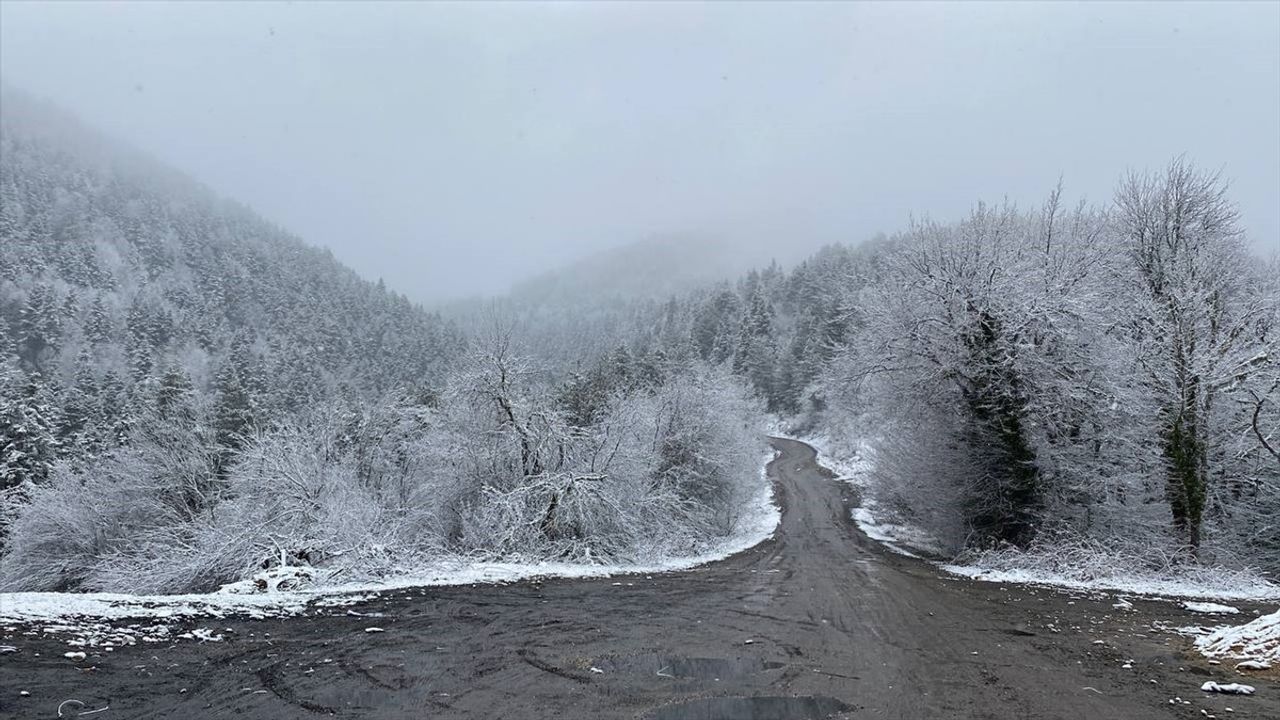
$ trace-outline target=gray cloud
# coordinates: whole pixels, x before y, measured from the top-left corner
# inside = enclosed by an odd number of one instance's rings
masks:
[[[502,290],[513,281],[595,251],[660,232],[740,238],[746,243],[807,246],[902,228],[912,213],[953,218],[979,199],[1038,202],[1063,174],[1069,193],[1105,201],[1123,169],[1157,167],[1179,153],[1230,176],[1246,227],[1263,251],[1280,250],[1280,5],[1193,5],[653,4],[649,5],[215,4],[0,4],[0,70],[11,83],[54,100],[255,208],[365,273],[422,301]]]

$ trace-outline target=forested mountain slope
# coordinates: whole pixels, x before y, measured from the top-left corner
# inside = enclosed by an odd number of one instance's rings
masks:
[[[40,478],[52,457],[91,455],[127,441],[131,426],[152,409],[165,391],[192,391],[199,404],[210,404],[225,434],[240,433],[328,396],[369,396],[400,387],[438,384],[461,339],[451,326],[380,285],[364,281],[325,251],[318,250],[172,170],[98,135],[61,111],[11,88],[4,88],[0,108],[0,350],[9,437],[0,460],[0,484],[15,484],[22,474]]]

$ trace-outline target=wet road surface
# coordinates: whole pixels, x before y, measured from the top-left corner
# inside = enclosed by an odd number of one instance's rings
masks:
[[[814,464],[814,450],[800,442],[774,439],[779,454],[769,468],[785,513],[776,537],[736,556],[693,570],[669,574],[396,591],[347,609],[283,619],[211,621],[230,630],[224,642],[129,646],[76,663],[62,657],[66,644],[10,632],[2,643],[23,644],[23,652],[0,657],[0,717],[53,718],[62,699],[78,698],[87,710],[111,706],[92,718],[508,718],[696,720],[804,720],[812,718],[991,718],[1008,719],[1280,717],[1280,684],[1268,678],[1243,680],[1259,687],[1254,698],[1207,696],[1197,690],[1205,679],[1242,680],[1233,671],[1192,656],[1183,638],[1151,629],[1154,622],[1176,626],[1207,622],[1170,602],[1132,600],[1134,611],[1116,610],[1111,596],[999,585],[946,577],[926,562],[890,553],[860,532],[849,519],[851,490]]]

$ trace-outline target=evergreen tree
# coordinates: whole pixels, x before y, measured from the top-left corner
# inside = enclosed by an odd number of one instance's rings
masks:
[[[77,360],[74,381],[63,395],[61,421],[59,425],[58,436],[59,443],[64,453],[92,452],[89,446],[94,445],[91,439],[95,428],[100,422],[98,403],[99,390],[96,376],[93,371],[92,355],[87,348],[83,348]]]
[[[14,488],[25,483],[41,483],[47,478],[57,455],[58,442],[55,435],[56,421],[48,388],[38,375],[30,375],[24,380],[19,379],[10,369],[0,369],[0,490]]]
[[[778,409],[780,397],[775,384],[775,368],[777,361],[777,347],[773,324],[774,310],[771,303],[766,299],[758,276],[753,284],[755,289],[749,299],[746,313],[742,319],[733,361],[733,370],[746,377],[756,389],[757,393],[769,403],[770,409]]]
[[[19,328],[18,355],[35,374],[43,372],[47,361],[56,350],[58,339],[58,319],[53,292],[46,283],[38,283],[33,289],[20,315]]]
[[[213,419],[216,444],[223,449],[223,467],[231,452],[241,447],[244,439],[255,425],[255,415],[251,399],[242,382],[238,372],[233,365],[226,365],[216,378],[216,396]]]
[[[132,435],[132,429],[135,419],[131,414],[130,395],[126,384],[115,372],[108,371],[102,378],[100,384],[101,391],[100,396],[99,412],[101,427],[94,430],[94,438],[97,443],[106,448],[117,447],[127,445]]]
[[[105,304],[101,295],[95,298],[90,308],[85,327],[85,335],[92,343],[99,344],[109,342],[114,335],[111,319],[107,312]]]
[[[194,387],[188,375],[180,369],[175,367],[169,367],[160,378],[156,395],[156,409],[160,418],[190,421],[194,419]]]

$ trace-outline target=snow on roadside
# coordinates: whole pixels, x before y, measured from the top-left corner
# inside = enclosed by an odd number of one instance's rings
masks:
[[[1202,654],[1211,658],[1233,658],[1245,661],[1240,669],[1264,669],[1274,663],[1280,663],[1280,610],[1242,625],[1220,627],[1196,639],[1194,644]],[[1255,665],[1246,665],[1251,660]]]
[[[1267,600],[1280,598],[1280,587],[1251,575],[1234,575],[1226,574],[1215,577],[1211,574],[1184,577],[1172,576],[1118,574],[1080,579],[1061,572],[1022,568],[999,569],[970,565],[940,564],[940,568],[946,572],[975,580],[990,582],[1049,586],[1077,590],[1094,590],[1118,592],[1133,595],[1182,598],[1245,600]],[[1187,608],[1197,612],[1206,611]]]
[[[132,632],[117,633],[105,622],[145,618],[167,622],[235,616],[259,618],[301,615],[309,609],[350,605],[372,598],[379,592],[406,588],[501,583],[542,577],[605,578],[625,574],[647,574],[684,570],[728,557],[757,545],[773,535],[782,517],[764,466],[775,457],[771,450],[761,462],[759,487],[731,535],[707,551],[695,555],[657,560],[643,564],[591,565],[564,563],[475,562],[462,559],[443,561],[433,567],[376,582],[337,584],[292,589],[303,568],[284,568],[235,583],[213,593],[151,596],[108,593],[0,592],[0,625],[45,624],[38,631],[73,636],[72,644],[101,645],[133,644],[124,638],[172,640],[167,626],[131,626]]]
[[[1069,589],[1114,591],[1136,595],[1182,598],[1239,600],[1267,600],[1280,598],[1280,586],[1251,572],[1217,568],[1204,568],[1198,572],[1181,576],[1164,576],[1153,573],[1136,577],[1130,567],[1117,568],[1116,573],[1083,572],[1079,578],[1061,569],[950,564],[938,562],[938,567],[947,573],[982,581],[1049,586]],[[864,533],[894,552],[916,557],[908,548],[915,548],[939,555],[944,554],[933,540],[920,529],[887,521],[877,512],[874,500],[863,493],[863,506],[853,510],[853,518]],[[778,436],[805,443],[814,448],[817,454],[816,462],[834,473],[838,479],[866,491],[873,462],[871,449],[861,442],[838,454],[830,452],[836,445],[832,439],[824,435],[797,437],[782,434]],[[1239,612],[1234,608],[1211,603],[1188,603],[1185,608],[1194,612],[1221,613]]]
[[[1188,601],[1182,603],[1182,607],[1193,612],[1212,614],[1237,614],[1241,611],[1235,607],[1209,602],[1196,602]]]
[[[795,437],[787,435],[777,435],[782,437],[806,444],[816,451],[815,463],[835,474],[837,480],[851,484],[860,489],[865,489],[868,485],[868,473],[872,470],[871,450],[864,442],[856,442],[848,451],[848,458],[834,450],[836,444],[828,435],[820,435],[801,437]]]

